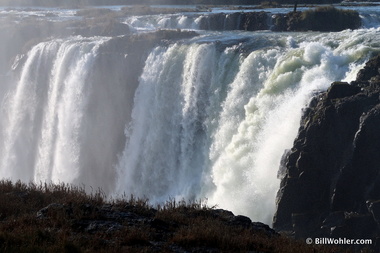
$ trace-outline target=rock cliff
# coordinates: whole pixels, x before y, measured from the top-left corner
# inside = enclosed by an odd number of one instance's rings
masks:
[[[358,11],[337,9],[337,8],[330,6],[323,6],[314,9],[310,9],[302,12],[296,11],[290,12],[286,14],[278,14],[273,16],[273,25],[272,30],[277,31],[327,31],[331,32],[336,31],[341,31],[347,29],[357,29],[361,27],[361,20]]]
[[[292,231],[297,238],[317,237],[343,237],[355,239],[362,238],[370,238],[374,239],[380,235],[380,154],[380,56],[371,59],[357,75],[357,80],[350,83],[334,82],[327,91],[315,95],[310,104],[304,111],[297,137],[291,150],[285,151],[280,171],[281,185],[277,198],[277,211],[274,218],[274,229]]]
[[[328,6],[329,7],[319,7],[314,9],[310,9],[302,12],[298,11],[295,11],[284,14],[277,14],[273,15],[264,11],[256,12],[215,13],[215,14],[202,15],[199,22],[199,26],[201,30],[239,30],[254,31],[261,30],[284,31],[327,31],[331,32],[336,31],[341,31],[347,29],[357,29],[361,27],[361,19],[357,11],[349,10],[343,10]]]

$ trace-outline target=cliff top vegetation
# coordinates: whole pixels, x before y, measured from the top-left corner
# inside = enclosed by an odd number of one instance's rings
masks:
[[[24,184],[20,182],[0,181],[0,252],[148,252],[244,252],[248,251],[263,252],[311,252],[315,253],[350,252],[346,250],[317,245],[307,245],[303,242],[288,238],[275,232],[266,225],[261,223],[253,222],[245,216],[235,216],[231,212],[213,207],[208,207],[201,201],[189,203],[182,201],[169,200],[166,204],[154,208],[144,199],[129,198],[120,200],[106,201],[104,195],[100,190],[88,195],[84,189],[63,184],[56,185],[52,184]]]

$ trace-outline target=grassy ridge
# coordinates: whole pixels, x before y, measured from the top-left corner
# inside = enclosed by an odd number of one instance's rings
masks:
[[[201,202],[189,203],[172,200],[163,205],[153,209],[146,200],[137,199],[132,197],[127,200],[106,201],[100,190],[94,194],[87,195],[84,189],[63,184],[58,185],[48,184],[37,185],[33,184],[26,185],[20,182],[0,181],[0,252],[186,252],[244,252],[256,250],[258,252],[320,252],[324,253],[341,252],[350,252],[321,246],[311,246],[275,233],[263,224],[251,223],[248,218],[235,216],[229,211],[207,207]]]

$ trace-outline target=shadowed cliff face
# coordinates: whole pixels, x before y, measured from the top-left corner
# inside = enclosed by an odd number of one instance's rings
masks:
[[[304,113],[298,135],[291,150],[284,155],[282,167],[283,171],[281,185],[277,198],[277,212],[274,218],[274,227],[278,230],[294,230],[296,237],[309,237],[318,236],[360,238],[374,238],[380,234],[379,225],[380,212],[379,208],[380,192],[380,133],[379,129],[380,125],[380,55],[369,61],[364,68],[358,73],[357,80],[350,84],[339,82],[334,82],[327,91],[316,95]]]

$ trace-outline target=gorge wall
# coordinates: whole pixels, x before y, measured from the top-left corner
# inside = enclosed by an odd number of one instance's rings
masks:
[[[357,75],[357,80],[350,83],[336,82],[325,92],[316,94],[309,106],[304,112],[297,137],[292,148],[285,153],[279,175],[281,179],[281,186],[277,198],[277,212],[274,218],[274,228],[278,230],[292,230],[297,238],[320,237],[375,238],[380,235],[380,158],[379,154],[380,146],[380,56],[371,59]]]

